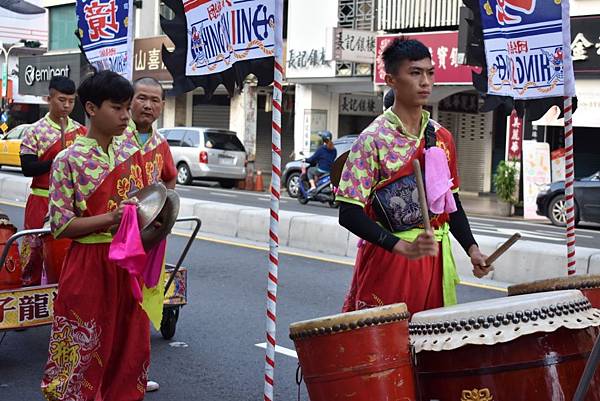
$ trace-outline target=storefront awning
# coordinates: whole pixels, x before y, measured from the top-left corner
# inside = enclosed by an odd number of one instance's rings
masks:
[[[595,127],[600,128],[600,80],[576,80],[576,89],[578,101],[578,105],[577,109],[573,115],[573,126],[578,127]],[[564,126],[564,118],[557,118],[560,114],[560,109],[556,106],[552,106],[544,116],[538,120],[532,122],[533,125],[544,126]]]

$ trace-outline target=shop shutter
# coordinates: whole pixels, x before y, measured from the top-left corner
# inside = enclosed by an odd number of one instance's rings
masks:
[[[471,192],[486,192],[490,191],[490,183],[492,148],[492,139],[491,124],[492,118],[491,113],[468,114],[464,113],[457,113],[457,129],[455,134],[458,158],[458,167],[461,180],[461,190]]]
[[[194,127],[216,128],[221,129],[229,129],[230,117],[230,106],[200,104],[193,107],[192,122]]]

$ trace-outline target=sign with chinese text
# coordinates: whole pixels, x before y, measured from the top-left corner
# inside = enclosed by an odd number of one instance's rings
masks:
[[[551,182],[550,148],[548,143],[538,142],[534,140],[523,141],[523,193],[524,219],[545,219],[545,216],[538,216],[536,212],[537,208],[536,200],[541,188],[545,186]]]
[[[99,71],[104,70],[111,70],[129,79],[132,78],[133,31],[130,27],[133,16],[132,0],[77,0],[76,9],[78,24],[78,31],[81,42],[81,47],[90,63]]]
[[[275,36],[275,0],[183,0],[188,30],[188,42],[186,68],[186,75],[193,76],[217,73],[227,70],[236,62],[274,56]]]
[[[287,68],[292,69],[298,69],[313,68],[323,66],[329,66],[331,61],[327,60],[325,47],[318,49],[302,50],[290,49],[287,58]]]
[[[479,0],[488,73],[488,94],[511,97],[515,99],[534,99],[567,95],[574,96],[574,81],[570,53],[564,49],[569,47],[570,43],[565,43],[563,32],[569,32],[568,2],[525,0]],[[568,86],[565,90],[565,81]]]
[[[334,61],[340,61],[373,64],[375,60],[376,40],[376,33],[369,31],[354,30],[341,28],[334,28],[332,42],[333,52],[332,57]]]
[[[459,94],[454,94],[443,99],[439,102],[439,111],[458,112],[463,113],[478,114],[479,96],[475,93],[457,93]]]
[[[435,69],[435,82],[442,84],[471,84],[472,80],[471,67],[460,65],[458,59],[458,31],[452,31],[450,32],[442,32],[415,34],[406,34],[411,39],[415,39],[420,41],[429,47]],[[384,65],[381,59],[381,54],[394,38],[400,35],[383,35],[376,38],[376,52],[374,82],[377,85],[385,85],[385,72]]]
[[[600,15],[571,17],[571,49],[574,71],[576,76],[595,78],[600,77]]]
[[[382,96],[371,96],[347,94],[340,94],[339,101],[339,115],[346,115],[369,116],[377,116],[383,112],[383,100]]]
[[[508,119],[507,135],[506,158],[507,161],[515,161],[517,162],[521,160],[522,149],[523,127],[523,120],[518,117],[517,113],[514,109]]]
[[[172,77],[163,62],[161,49],[163,44],[171,51],[175,46],[167,36],[158,36],[156,37],[142,38],[134,40],[134,53],[133,80],[145,77],[151,77],[160,81],[172,81]]]
[[[39,326],[52,323],[54,300],[57,294],[57,284],[52,286],[30,287],[25,289],[9,290],[0,291],[0,330]]]

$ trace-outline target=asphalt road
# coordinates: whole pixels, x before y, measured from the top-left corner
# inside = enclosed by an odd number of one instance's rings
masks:
[[[196,240],[184,264],[189,269],[188,294],[189,304],[182,309],[175,337],[167,342],[157,332],[152,332],[152,363],[149,376],[160,383],[161,390],[147,395],[146,400],[258,401],[262,399],[264,359],[264,350],[255,344],[264,343],[267,252],[233,244]],[[278,303],[278,342],[286,353],[294,348],[287,335],[287,328],[291,322],[338,313],[352,274],[351,266],[303,257],[283,254],[280,261]],[[19,332],[0,333],[0,401],[31,401],[42,400],[39,390],[39,383],[46,358],[49,328],[43,327]],[[275,399],[289,401],[297,398],[295,378],[297,359],[278,352],[275,379]],[[460,285],[458,291],[460,302],[504,296],[504,292]],[[174,263],[187,238],[172,236],[169,243],[167,260]],[[0,205],[17,226],[22,227],[23,208]],[[302,400],[307,400],[306,389],[302,386]]]
[[[532,222],[490,217],[468,216],[474,235],[492,236],[507,239],[516,232],[521,232],[523,239],[551,244],[566,245],[564,228],[554,226],[547,221]],[[192,185],[188,186],[177,185],[177,191],[181,197],[223,203],[228,203],[245,206],[264,208],[269,208],[270,197],[269,193],[262,193],[221,188],[217,183],[196,181]],[[306,205],[302,205],[294,198],[289,198],[283,190],[280,206],[281,210],[300,212],[338,217],[338,210],[330,207],[326,204],[311,202]],[[587,225],[576,229],[577,239],[577,246],[581,247],[596,248],[600,247],[600,225]],[[18,169],[2,168],[1,173],[21,174]]]

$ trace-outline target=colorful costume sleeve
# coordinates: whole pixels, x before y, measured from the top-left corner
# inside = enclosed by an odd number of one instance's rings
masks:
[[[59,236],[73,219],[76,217],[75,210],[75,195],[74,182],[75,178],[71,166],[68,162],[68,153],[64,151],[58,155],[53,164],[51,171],[51,175],[49,193],[49,205],[51,229],[55,237]]]
[[[353,145],[343,170],[336,200],[354,204],[364,207],[371,195],[372,190],[378,182],[379,176],[379,153],[374,138],[370,135],[362,133]]]
[[[164,182],[168,182],[174,179],[177,175],[177,170],[175,166],[173,158],[170,150],[170,146],[166,145],[168,146],[164,146],[163,158],[164,162],[163,167],[161,173],[161,180]]]
[[[33,155],[38,156],[38,139],[36,133],[35,126],[31,126],[26,129],[24,133],[22,141],[20,147],[20,154],[25,155]]]

